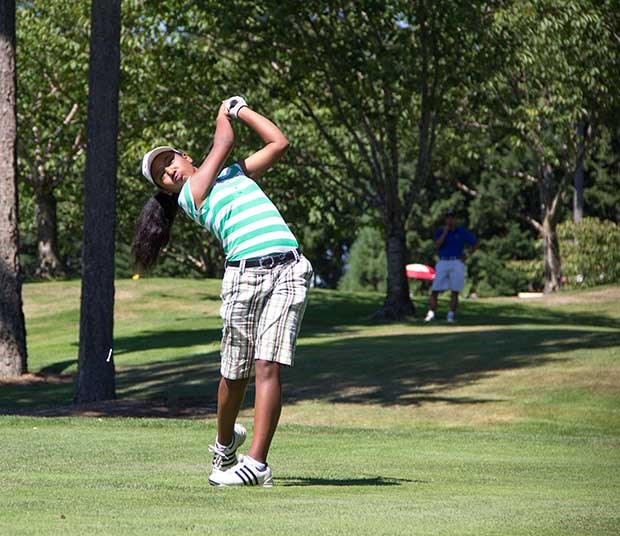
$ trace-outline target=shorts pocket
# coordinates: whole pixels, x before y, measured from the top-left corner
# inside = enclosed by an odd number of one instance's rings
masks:
[[[314,272],[312,265],[308,259],[304,256],[302,256],[297,263],[299,267],[297,273],[302,277],[308,282],[313,278]]]
[[[235,288],[238,286],[239,282],[240,270],[227,268],[222,279],[220,297],[222,302],[226,302],[234,292]]]

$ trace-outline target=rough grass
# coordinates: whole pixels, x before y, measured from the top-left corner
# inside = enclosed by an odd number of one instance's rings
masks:
[[[25,285],[30,375],[18,381],[0,384],[0,407],[6,416],[0,418],[0,476],[0,534],[369,534],[617,534],[620,530],[620,287],[612,287],[523,302],[511,299],[464,302],[455,326],[440,321],[428,326],[418,320],[390,325],[374,325],[369,319],[381,300],[379,295],[314,291],[300,340],[296,366],[287,372],[285,382],[286,406],[270,459],[277,480],[274,490],[214,490],[205,485],[210,461],[205,445],[212,440],[219,336],[219,286],[217,281],[153,279],[117,282],[115,346],[119,401],[82,408],[71,407],[78,331],[79,281]],[[167,417],[163,419],[59,417],[71,414],[97,416],[122,415]],[[251,391],[241,419],[251,428]]]

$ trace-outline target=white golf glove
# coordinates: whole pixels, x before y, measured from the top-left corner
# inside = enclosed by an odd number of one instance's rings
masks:
[[[238,119],[238,113],[243,107],[247,107],[247,104],[244,98],[240,96],[233,96],[223,101],[226,106],[228,110],[228,114],[232,117]]]

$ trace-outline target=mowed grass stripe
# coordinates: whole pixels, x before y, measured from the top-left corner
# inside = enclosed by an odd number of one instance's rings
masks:
[[[613,443],[609,439],[580,437],[568,442],[549,436],[508,431],[440,430],[426,427],[416,432],[371,433],[358,429],[328,430],[322,427],[282,426],[270,461],[277,477],[274,490],[219,490],[208,487],[209,457],[204,443],[215,431],[212,423],[167,420],[145,423],[130,419],[61,419],[3,418],[0,425],[3,435],[15,447],[0,463],[6,484],[0,494],[7,509],[1,517],[0,526],[19,528],[23,534],[36,534],[57,526],[72,535],[87,531],[99,534],[122,526],[125,534],[198,532],[213,534],[224,528],[223,518],[243,534],[316,534],[322,531],[343,534],[354,529],[357,534],[469,534],[526,533],[549,534],[601,534],[617,525],[613,492],[618,484],[608,477],[618,469],[618,460],[608,455]],[[384,456],[386,435],[400,448],[396,459]],[[13,514],[26,508],[37,512],[37,517],[27,521]]]

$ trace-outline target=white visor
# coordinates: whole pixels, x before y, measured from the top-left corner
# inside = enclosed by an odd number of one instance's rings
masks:
[[[149,182],[155,186],[159,186],[155,182],[151,174],[151,166],[155,158],[159,155],[165,152],[172,151],[178,154],[182,154],[182,152],[171,146],[159,146],[144,154],[142,161],[142,174]]]

